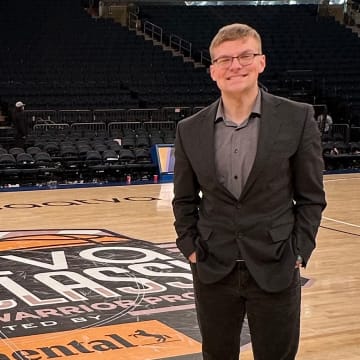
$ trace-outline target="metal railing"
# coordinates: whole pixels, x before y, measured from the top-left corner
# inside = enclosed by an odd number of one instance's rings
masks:
[[[75,131],[90,132],[98,133],[100,132],[104,133],[107,132],[107,128],[105,123],[101,122],[90,122],[88,123],[72,123],[71,125],[71,129]]]
[[[82,123],[88,124],[91,123],[103,123],[108,124],[116,122],[140,122],[163,121],[177,121],[194,113],[204,107],[173,106],[154,108],[108,109],[94,109],[62,110],[24,110],[28,119],[35,119],[34,125],[53,125],[60,126]]]
[[[60,130],[68,129],[70,128],[69,124],[61,123],[54,123],[52,124],[36,124],[33,126],[33,130],[35,133],[44,132],[49,132],[54,133],[52,132],[57,132]]]
[[[346,143],[348,143],[350,138],[350,128],[348,124],[334,124],[330,125],[329,130],[328,132],[323,134],[329,138],[329,140],[338,141],[342,141]]]
[[[148,21],[145,21],[143,25],[143,28],[144,34],[148,35],[151,39],[157,41],[161,43],[163,43],[163,29],[160,27]]]
[[[143,125],[146,131],[151,132],[149,131],[156,130],[163,130],[165,129],[174,131],[176,127],[176,123],[172,121],[155,121],[153,122],[144,122]]]
[[[171,34],[170,37],[169,42],[169,46],[176,51],[178,51],[187,57],[191,57],[192,55],[192,43],[174,34]]]
[[[160,112],[158,108],[151,108],[141,109],[136,108],[132,109],[127,110],[127,121],[145,121],[158,120]]]
[[[210,54],[208,50],[202,50],[200,53],[200,62],[202,65],[209,66],[211,63],[211,59]]]
[[[91,122],[93,119],[92,111],[90,110],[59,110],[57,116],[58,121],[62,123],[70,123]]]
[[[164,107],[160,110],[162,110],[162,120],[165,121],[173,121],[177,122],[186,117],[190,116],[192,113],[192,108],[188,107]]]
[[[138,15],[132,12],[129,12],[128,15],[128,26],[130,30],[140,30],[141,25],[141,21],[139,19]]]
[[[41,123],[56,123],[57,119],[57,112],[54,110],[26,110],[24,111],[25,117],[29,120],[31,120],[34,124]]]
[[[107,123],[119,121],[127,121],[127,114],[128,110],[126,109],[94,109],[93,112],[93,120],[96,122],[103,122]]]

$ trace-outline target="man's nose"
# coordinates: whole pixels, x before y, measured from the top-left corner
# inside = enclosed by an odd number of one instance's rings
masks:
[[[233,57],[232,60],[231,65],[230,63],[230,68],[236,68],[243,67],[243,65],[241,65],[239,59],[237,57]]]

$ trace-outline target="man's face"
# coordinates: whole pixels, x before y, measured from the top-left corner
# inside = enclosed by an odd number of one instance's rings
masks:
[[[223,94],[234,95],[238,96],[248,92],[252,89],[256,89],[259,74],[263,72],[266,64],[264,55],[252,56],[253,54],[257,54],[261,53],[258,41],[252,37],[249,37],[231,41],[225,41],[213,49],[213,60],[220,59],[210,66],[210,74],[212,79],[216,81],[217,85]],[[236,57],[238,56],[249,58],[243,62],[246,63],[251,62],[246,65],[241,65],[238,60],[234,58],[226,67],[221,63],[221,59],[228,57]]]

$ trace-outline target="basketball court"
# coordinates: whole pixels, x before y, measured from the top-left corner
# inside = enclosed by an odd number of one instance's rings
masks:
[[[62,188],[58,184],[47,190],[1,192],[0,209],[1,228],[0,233],[0,255],[1,259],[0,280],[0,360],[71,359],[85,360],[98,359],[102,356],[108,360],[160,360],[201,360],[201,341],[197,325],[190,268],[176,248],[171,203],[173,192],[172,183],[138,185]],[[360,237],[360,174],[326,175],[325,184],[328,204],[317,239],[318,245],[307,268],[302,270],[303,291],[301,341],[298,360],[356,360],[360,358],[360,274],[358,269]],[[252,360],[249,332],[246,323],[241,338],[242,349],[241,360]]]

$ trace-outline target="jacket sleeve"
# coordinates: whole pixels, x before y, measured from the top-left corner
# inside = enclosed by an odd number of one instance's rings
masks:
[[[172,202],[175,219],[175,229],[178,235],[176,242],[179,249],[187,259],[195,250],[195,241],[198,236],[197,226],[199,203],[200,203],[199,190],[199,184],[190,162],[183,143],[183,135],[186,139],[183,129],[184,122],[180,122],[177,128],[177,132],[175,142],[175,156],[174,179],[174,197]],[[191,136],[191,134],[187,134],[187,136]],[[192,149],[192,151],[196,151],[196,149]]]
[[[294,196],[295,204],[295,222],[294,233],[298,254],[302,256],[303,260],[303,267],[307,263],[316,245],[315,240],[319,225],[320,225],[322,211],[326,206],[325,194],[323,188],[323,162],[320,131],[314,118],[314,113],[313,108],[309,105],[306,112],[306,117],[299,146],[295,154],[292,162],[293,170]]]

